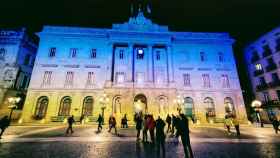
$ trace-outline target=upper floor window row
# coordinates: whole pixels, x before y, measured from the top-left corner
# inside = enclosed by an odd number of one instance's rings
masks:
[[[78,48],[70,48],[69,55],[70,58],[76,58],[78,54]],[[51,57],[55,57],[57,53],[57,48],[55,47],[53,47],[49,49],[49,53],[48,56]],[[97,49],[94,49],[94,48],[90,50],[90,54],[89,57],[92,58],[96,58],[97,56]]]
[[[217,55],[218,58],[217,58],[219,62],[224,62],[225,60],[225,56],[223,52],[218,52]],[[200,52],[200,61],[203,62],[207,61],[208,60],[207,56],[205,52]]]

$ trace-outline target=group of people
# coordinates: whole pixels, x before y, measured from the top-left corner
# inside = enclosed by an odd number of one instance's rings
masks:
[[[234,126],[236,131],[236,135],[239,136],[240,136],[240,130],[239,123],[238,119],[234,116],[232,117],[228,115],[226,115],[225,118],[224,123],[225,127],[227,130],[227,132],[229,135],[232,134],[231,130],[231,126]]]
[[[137,135],[137,141],[141,140],[140,137],[141,130],[142,132],[143,139],[142,140],[144,143],[148,142],[148,130],[150,135],[151,143],[156,143],[158,151],[162,150],[163,154],[165,154],[165,140],[166,136],[170,131],[177,139],[180,135],[182,143],[184,147],[185,154],[192,158],[193,154],[190,142],[189,131],[188,118],[183,114],[177,115],[179,116],[172,115],[172,117],[168,114],[165,121],[159,116],[158,117],[155,121],[153,115],[149,114],[145,114],[144,117],[140,111],[140,113],[136,113],[134,116],[134,120],[136,125]],[[165,128],[167,122],[167,130],[165,134]],[[176,134],[174,135],[175,130],[176,130]],[[156,131],[155,135],[154,131]],[[171,126],[172,123],[172,128]]]

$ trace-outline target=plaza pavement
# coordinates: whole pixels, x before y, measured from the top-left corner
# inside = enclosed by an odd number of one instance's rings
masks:
[[[150,158],[157,157],[154,146],[149,143],[136,143],[136,132],[134,126],[127,129],[118,129],[118,135],[107,132],[107,125],[101,133],[97,132],[95,125],[75,125],[73,134],[69,135],[65,135],[66,125],[58,126],[10,126],[3,137],[0,141],[0,158],[10,157],[17,158],[26,157],[30,158],[37,157],[43,158],[62,157],[68,158],[72,157],[91,158],[113,158],[117,157],[124,158]],[[219,157],[223,158],[240,157],[247,157],[252,158],[258,157],[262,158],[265,157],[280,158],[280,137],[273,132],[271,125],[264,128],[257,128],[253,126],[241,125],[241,137],[237,138],[235,133],[228,135],[222,125],[217,126],[205,125],[193,125],[190,129],[191,144],[196,157]],[[166,144],[166,158],[180,158],[185,157],[181,143],[177,140],[168,136]],[[232,128],[234,132],[236,131]]]

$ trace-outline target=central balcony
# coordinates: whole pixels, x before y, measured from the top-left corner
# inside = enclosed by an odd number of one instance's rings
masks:
[[[258,76],[263,74],[265,72],[262,70],[255,70],[254,72],[254,76]]]

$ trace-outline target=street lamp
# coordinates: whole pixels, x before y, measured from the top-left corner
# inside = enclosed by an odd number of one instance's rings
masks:
[[[173,102],[176,104],[177,104],[177,110],[180,115],[181,113],[182,107],[181,107],[184,102],[184,99],[180,97],[182,96],[178,95],[176,99],[175,98]]]
[[[19,97],[9,97],[8,100],[9,103],[8,108],[11,109],[9,117],[9,119],[10,121],[12,116],[13,110],[17,108],[17,105],[16,104],[22,99]]]
[[[260,111],[262,110],[261,105],[262,105],[261,101],[257,100],[254,100],[251,104],[251,106],[254,110],[256,113],[257,118],[257,122],[259,122],[260,120],[261,126],[262,128],[263,126],[263,124],[261,118]]]
[[[107,103],[109,102],[109,97],[108,99],[107,94],[104,93],[103,95],[99,100],[99,101],[101,105],[102,115],[103,121],[102,119],[102,124],[104,124],[104,111],[106,108]]]

